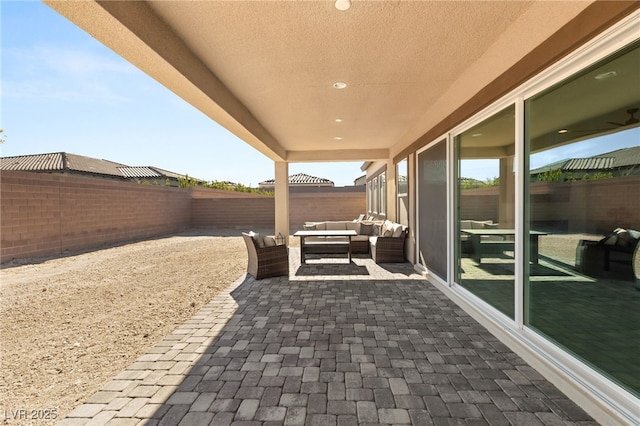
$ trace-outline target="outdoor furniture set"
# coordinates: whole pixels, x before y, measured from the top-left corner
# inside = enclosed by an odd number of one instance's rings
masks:
[[[371,253],[371,258],[377,263],[392,263],[405,262],[405,242],[409,231],[406,226],[390,221],[372,221],[355,219],[351,221],[306,222],[303,230],[297,232],[293,235],[300,238],[301,263],[304,264],[308,254],[323,254],[346,253],[350,263],[352,253],[366,254]],[[248,252],[248,265],[247,272],[257,279],[288,275],[289,271],[288,249],[286,245],[278,243],[274,237],[261,235],[252,231],[248,233],[242,233]]]
[[[387,220],[383,221],[356,220],[350,221],[305,222],[304,230],[297,233],[301,238],[301,260],[304,264],[305,255],[311,253],[327,254],[341,251],[344,244],[344,237],[332,235],[330,231],[352,231],[348,247],[352,253],[370,254],[375,263],[392,263],[405,262],[405,241],[409,229],[404,225]],[[304,231],[317,231],[312,234],[308,234]]]
[[[578,271],[586,275],[597,277],[619,277],[634,281],[636,289],[640,290],[640,231],[629,229],[617,228],[599,241],[581,240],[577,244],[575,266]]]

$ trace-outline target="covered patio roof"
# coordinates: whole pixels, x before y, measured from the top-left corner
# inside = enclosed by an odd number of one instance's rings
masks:
[[[107,1],[69,2],[46,0],[47,4],[269,158],[287,162],[328,161],[366,161],[393,158],[403,154],[422,139],[439,136],[440,129],[471,114],[560,57],[607,24],[637,8],[634,2],[549,1],[353,1],[349,10],[339,12],[332,1]],[[346,83],[346,88],[334,89],[334,83]]]

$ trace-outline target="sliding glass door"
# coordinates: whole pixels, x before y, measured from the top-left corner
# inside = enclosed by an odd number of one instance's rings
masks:
[[[539,264],[525,263],[526,279],[525,323],[635,394],[640,396],[640,293],[639,289],[640,257],[638,246],[640,239],[640,99],[640,42],[525,101],[526,146],[529,166],[528,190],[525,204],[528,208],[527,232],[531,236],[528,251],[538,253]]]
[[[510,318],[514,319],[515,219],[515,178],[514,167],[515,145],[515,108],[513,104],[455,137],[457,175],[455,225],[456,282]]]

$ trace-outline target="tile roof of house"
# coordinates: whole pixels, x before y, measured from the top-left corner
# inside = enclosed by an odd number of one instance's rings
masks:
[[[552,163],[538,168],[531,171],[532,174],[537,174],[551,170],[574,171],[603,170],[612,170],[612,169],[640,165],[640,146],[636,147],[625,148],[591,157],[583,158],[573,158]]]
[[[184,177],[182,175],[154,167],[133,167],[111,161],[62,152],[54,153],[29,155],[9,157],[0,157],[0,170],[32,171],[37,172],[70,171],[108,176],[127,179],[134,178],[160,178],[169,177],[173,178]]]
[[[8,157],[0,157],[0,170],[38,171],[60,171],[64,170],[64,162],[62,153],[52,153],[48,154],[30,155]]]
[[[289,176],[289,185],[314,185],[333,186],[334,182],[328,179],[312,176],[302,173]],[[266,186],[264,185],[275,185],[275,179],[271,179],[262,182],[258,185]]]
[[[162,175],[156,171],[149,167],[140,166],[136,167],[120,167],[119,170],[122,175],[128,178],[155,178],[162,177]]]

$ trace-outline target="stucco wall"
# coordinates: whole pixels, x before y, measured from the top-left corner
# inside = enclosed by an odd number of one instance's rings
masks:
[[[96,178],[22,172],[3,171],[0,177],[0,202],[1,206],[0,227],[0,261],[4,262],[14,258],[37,257],[61,254],[68,250],[78,250],[92,248],[102,245],[147,238],[178,232],[190,226],[191,195],[183,189],[143,185]]]

